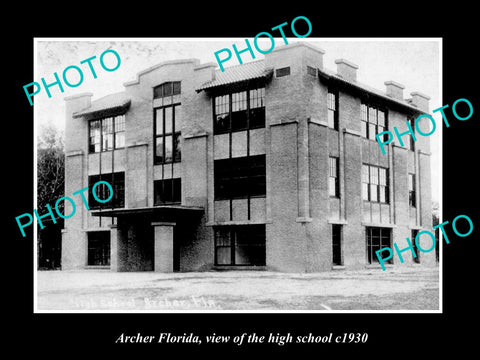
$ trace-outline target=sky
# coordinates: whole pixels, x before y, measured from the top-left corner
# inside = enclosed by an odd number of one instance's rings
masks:
[[[123,83],[136,79],[136,74],[141,71],[164,61],[191,58],[197,58],[201,63],[216,62],[214,52],[224,48],[231,48],[234,43],[240,49],[244,48],[245,38],[183,38],[179,39],[163,38],[148,38],[144,39],[128,38],[89,38],[83,39],[61,38],[36,38],[34,43],[35,51],[34,81],[40,83],[43,77],[47,84],[54,82],[54,71],[60,76],[67,66],[75,65],[83,69],[84,79],[78,87],[72,88],[65,85],[63,94],[57,86],[50,87],[51,98],[48,98],[44,89],[34,97],[34,108],[36,131],[37,135],[39,127],[49,123],[64,132],[65,112],[65,97],[91,91],[94,100],[106,95],[124,90]],[[430,112],[443,105],[441,94],[442,51],[440,39],[434,38],[423,39],[413,38],[369,38],[365,39],[329,38],[288,38],[288,42],[303,41],[325,50],[323,62],[325,68],[336,71],[335,59],[343,58],[358,65],[357,80],[381,91],[385,91],[384,81],[392,80],[405,85],[404,98],[410,97],[411,92],[418,91],[430,96]],[[435,133],[430,136],[432,159],[432,197],[434,201],[441,201],[441,141],[442,126],[437,126]],[[115,50],[120,56],[122,62],[117,70],[110,72],[105,71],[100,67],[99,56],[107,49]],[[87,64],[80,65],[80,61],[96,56],[92,62],[98,77],[93,78]],[[71,83],[79,82],[75,71],[68,71],[68,78]],[[259,47],[267,50],[271,45],[269,40],[260,39]],[[106,66],[114,66],[113,56],[105,57]],[[233,56],[224,66],[238,65],[237,59]],[[275,38],[275,47],[284,45],[283,38]],[[244,62],[252,61],[248,52],[241,56]],[[255,60],[263,58],[257,51]],[[439,120],[437,113],[434,118]]]

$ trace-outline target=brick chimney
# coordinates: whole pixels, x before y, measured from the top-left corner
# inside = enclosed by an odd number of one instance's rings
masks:
[[[409,94],[412,96],[412,101],[411,99],[412,104],[416,106],[419,109],[425,112],[429,112],[429,102],[430,98],[429,96],[419,92],[413,92]]]
[[[92,93],[81,93],[81,94],[69,96],[64,98],[65,102],[65,153],[78,150],[86,151],[87,142],[85,140],[85,135],[87,132],[87,122],[80,118],[73,118],[74,113],[88,108],[91,104]]]
[[[403,90],[405,89],[404,85],[398,83],[393,81],[387,81],[383,83],[386,85],[386,94],[394,99],[403,100]]]
[[[358,80],[357,79],[357,70],[359,67],[355,64],[351,62],[344,59],[338,59],[334,61],[337,65],[337,75],[338,75],[347,80],[354,81]]]

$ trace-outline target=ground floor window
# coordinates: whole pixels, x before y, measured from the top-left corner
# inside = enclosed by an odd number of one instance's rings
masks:
[[[215,230],[215,265],[256,265],[260,266],[265,265],[265,225],[244,225],[242,226],[233,226],[217,227]]]
[[[366,227],[366,234],[367,254],[367,258],[368,264],[377,263],[379,262],[378,258],[375,252],[381,249],[381,248],[388,247],[392,248],[391,241],[391,228],[370,227]],[[392,258],[385,262],[392,264]]]
[[[333,224],[332,227],[332,259],[333,265],[343,265],[342,256],[341,238],[342,226],[337,224]]]
[[[88,232],[88,265],[106,266],[110,265],[110,231],[98,231],[94,232]]]
[[[418,233],[418,230],[415,229],[411,231],[411,243],[413,248],[416,255],[417,256],[413,258],[413,260],[416,263],[420,263],[420,254],[416,245],[416,237]],[[411,256],[413,257],[413,255]]]

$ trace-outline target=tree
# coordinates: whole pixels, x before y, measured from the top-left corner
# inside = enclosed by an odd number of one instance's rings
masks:
[[[57,199],[64,196],[64,186],[65,160],[63,136],[51,123],[40,127],[37,146],[37,211],[41,214],[46,213],[48,203],[51,206],[55,215],[54,205]],[[55,225],[49,216],[41,220],[45,229],[41,229],[38,225],[38,237],[37,241],[38,251],[38,268],[54,268],[60,266],[61,250],[61,230],[63,227],[63,219],[57,216]],[[59,211],[63,213],[63,201],[58,206]]]
[[[432,226],[435,226],[439,224],[440,218],[439,204],[437,201],[433,201],[432,204]],[[439,260],[439,230],[438,228],[434,230],[434,232],[436,240],[436,258],[438,262]]]

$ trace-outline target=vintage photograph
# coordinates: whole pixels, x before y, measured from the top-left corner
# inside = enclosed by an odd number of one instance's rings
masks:
[[[441,233],[433,227],[441,222],[442,158],[442,116],[432,111],[442,106],[442,41],[438,38],[288,38],[288,44],[281,38],[262,38],[254,43],[243,38],[107,39],[35,38],[35,77],[25,102],[34,101],[35,134],[36,216],[30,224],[35,230],[34,302],[37,312],[441,312]],[[220,66],[218,59],[230,53],[231,58]],[[27,218],[18,219],[19,228],[27,227]]]

